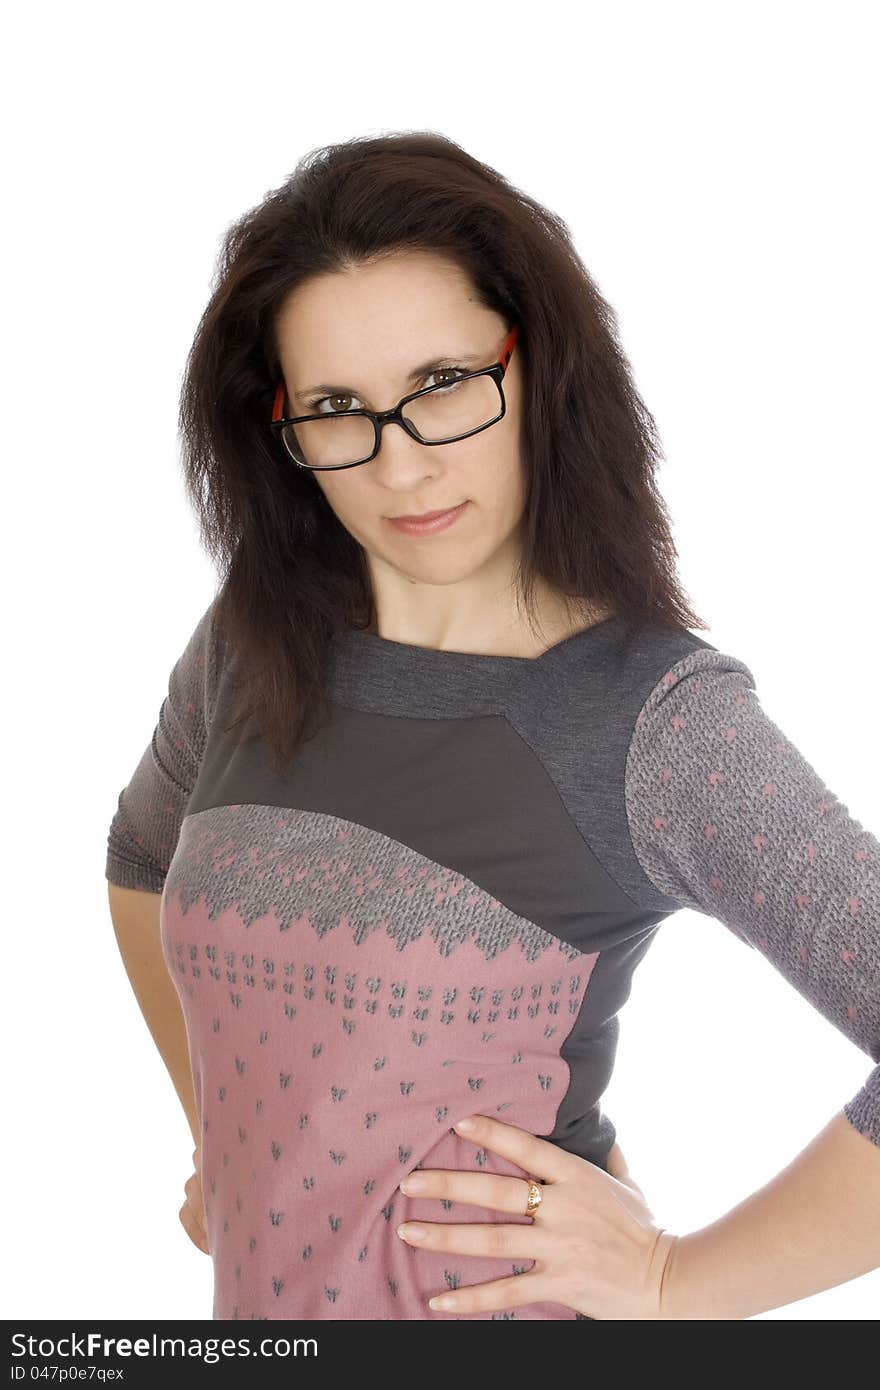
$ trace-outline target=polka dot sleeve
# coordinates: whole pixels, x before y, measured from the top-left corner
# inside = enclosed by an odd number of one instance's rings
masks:
[[[213,618],[214,600],[196,626],[170,674],[167,697],[163,700],[152,737],[126,786],[121,791],[107,837],[105,877],[116,885],[161,893],[177,842],[185,810],[193,789],[203,755],[217,683],[218,657]]]
[[[652,689],[635,722],[626,765],[626,804],[631,837],[640,864],[655,886],[680,904],[719,919],[746,943],[759,951],[829,1020],[877,1063],[861,1089],[842,1107],[851,1124],[880,1147],[880,842],[862,826],[761,708],[750,669],[742,661],[711,648],[699,648],[675,663]]]

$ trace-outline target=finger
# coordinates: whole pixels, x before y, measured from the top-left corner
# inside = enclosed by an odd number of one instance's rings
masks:
[[[200,1202],[195,1202],[190,1197],[181,1207],[181,1213],[185,1212],[193,1229],[203,1237],[206,1235],[203,1213],[203,1208]]]
[[[528,1180],[520,1177],[452,1170],[437,1170],[417,1169],[400,1182],[400,1190],[406,1196],[453,1200],[487,1209],[525,1215],[529,1189]]]
[[[420,1220],[403,1222],[396,1231],[403,1242],[419,1248],[462,1254],[503,1258],[541,1258],[552,1253],[558,1246],[558,1239],[536,1224],[470,1223],[430,1223]]]
[[[534,1302],[552,1298],[540,1274],[528,1272],[520,1275],[512,1275],[492,1282],[470,1286],[461,1286],[454,1292],[445,1291],[429,1299],[429,1308],[443,1312],[453,1312],[458,1315],[510,1309]]]
[[[206,1235],[188,1204],[184,1204],[179,1211],[179,1218],[187,1234],[196,1246],[206,1254],[210,1254],[210,1250]]]
[[[204,1240],[206,1236],[205,1225],[199,1213],[199,1209],[194,1207],[192,1203],[187,1202],[183,1204],[181,1211],[182,1219],[185,1217],[184,1223],[188,1231],[197,1235]]]
[[[557,1181],[570,1174],[575,1166],[581,1166],[583,1161],[555,1144],[522,1129],[485,1115],[474,1115],[470,1117],[473,1127],[462,1132],[460,1120],[453,1126],[456,1132],[469,1141],[498,1153],[532,1174],[541,1174],[546,1181]]]

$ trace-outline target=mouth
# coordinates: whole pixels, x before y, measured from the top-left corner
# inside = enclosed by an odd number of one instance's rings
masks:
[[[451,508],[412,515],[387,517],[389,524],[398,531],[411,537],[428,537],[445,531],[454,525],[469,504],[467,500]]]
[[[395,521],[427,522],[449,513],[464,505],[465,504],[461,503],[450,507],[417,514],[413,514],[399,515],[386,518]]]

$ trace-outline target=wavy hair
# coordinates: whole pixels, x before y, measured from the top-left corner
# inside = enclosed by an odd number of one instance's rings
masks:
[[[363,548],[339,521],[312,475],[294,466],[269,427],[275,386],[282,379],[274,324],[283,299],[312,276],[343,270],[403,250],[425,250],[454,260],[469,276],[480,301],[520,329],[523,381],[522,424],[526,493],[515,593],[532,620],[534,581],[539,576],[570,600],[611,608],[631,631],[645,623],[680,629],[707,627],[689,607],[677,577],[670,518],[654,477],[662,452],[653,418],[640,397],[618,336],[616,317],[576,253],[565,222],[451,140],[434,131],[404,131],[331,144],[303,155],[289,178],[231,226],[223,239],[210,295],[188,355],[180,397],[179,421],[185,485],[198,519],[202,543],[223,575],[213,614],[218,634],[236,655],[237,723],[251,714],[280,768],[329,713],[328,680],[335,636],[350,627],[372,628],[376,614]]]

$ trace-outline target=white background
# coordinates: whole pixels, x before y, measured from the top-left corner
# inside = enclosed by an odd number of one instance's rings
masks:
[[[171,667],[215,588],[180,481],[176,413],[181,374],[226,226],[285,179],[308,149],[359,134],[430,128],[450,136],[565,218],[584,260],[618,313],[622,340],[666,448],[660,483],[672,513],[683,581],[713,644],[748,661],[765,708],[866,827],[880,834],[878,766],[878,293],[876,7],[857,3],[544,3],[540,7],[250,4],[21,6],[7,22],[2,91],[7,200],[3,224],[5,731],[6,776],[4,1309],[6,1318],[210,1318],[213,1271],[177,1219],[193,1148],[184,1115],[128,985],[107,909],[104,841],[118,795],[151,736]],[[717,921],[683,911],[665,924],[636,974],[606,1105],[634,1174],[663,1225],[682,1232],[714,1220],[785,1166],[865,1080],[872,1063]],[[880,1271],[763,1316],[778,1319],[872,1319],[880,1310]]]

